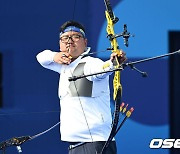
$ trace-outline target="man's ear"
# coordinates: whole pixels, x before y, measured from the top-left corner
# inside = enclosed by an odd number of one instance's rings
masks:
[[[85,41],[85,46],[87,47],[88,40],[86,38],[84,39]]]

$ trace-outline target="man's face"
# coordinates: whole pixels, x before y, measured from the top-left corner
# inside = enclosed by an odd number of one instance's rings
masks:
[[[70,32],[66,32],[61,35],[60,38],[59,42],[60,46],[60,51],[69,53],[72,58],[75,59],[81,55],[84,51],[87,45],[87,39],[84,38],[80,33],[72,31],[68,31]]]

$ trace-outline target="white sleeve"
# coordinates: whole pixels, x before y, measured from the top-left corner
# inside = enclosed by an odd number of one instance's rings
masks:
[[[95,73],[106,71],[110,70],[114,68],[113,63],[109,60],[104,62],[101,60],[97,58],[93,58],[92,60],[88,60],[85,65],[84,69],[84,73],[85,75]],[[106,72],[108,73],[104,73],[100,74],[87,77],[88,80],[92,81],[97,80],[101,80],[112,74],[112,72]]]
[[[36,56],[37,60],[43,67],[54,71],[60,73],[61,65],[53,61],[53,59],[56,53],[57,55],[57,52],[54,52],[50,50],[45,50],[41,52]]]

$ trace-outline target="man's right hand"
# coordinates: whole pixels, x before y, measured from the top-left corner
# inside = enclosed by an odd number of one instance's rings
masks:
[[[71,62],[71,55],[70,57],[69,53],[63,52],[58,52],[54,57],[54,59],[53,57],[54,62],[61,64],[64,64],[69,65]]]

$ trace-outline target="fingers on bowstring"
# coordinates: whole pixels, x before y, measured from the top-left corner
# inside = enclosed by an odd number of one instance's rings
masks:
[[[60,63],[65,64],[70,64],[71,60],[71,56],[67,53],[62,53],[60,57]]]

